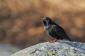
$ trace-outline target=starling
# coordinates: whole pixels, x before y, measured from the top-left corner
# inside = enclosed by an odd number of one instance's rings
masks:
[[[61,39],[66,39],[70,41],[71,41],[71,40],[66,33],[62,27],[57,24],[52,20],[48,17],[44,17],[43,20],[44,27],[46,31],[49,35],[55,39],[54,42],[58,41],[56,40],[58,39],[63,40]]]

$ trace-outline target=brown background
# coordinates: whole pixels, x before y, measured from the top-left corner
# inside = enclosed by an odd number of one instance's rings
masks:
[[[53,18],[51,19],[55,20],[55,22],[64,28],[69,36],[72,40],[81,42],[85,42],[85,0],[0,0],[0,42],[3,43],[8,43],[19,46],[23,48],[29,46],[42,42],[45,42],[51,40],[51,37],[46,34],[43,28],[42,19],[43,16],[47,16]]]

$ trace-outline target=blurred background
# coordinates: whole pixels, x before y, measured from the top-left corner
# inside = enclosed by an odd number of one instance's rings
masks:
[[[0,46],[1,46],[4,48],[5,48],[4,45],[9,46],[7,45],[17,46],[19,50],[33,45],[39,43],[43,42],[47,42],[47,41],[51,40],[51,37],[47,35],[45,31],[44,30],[42,22],[42,18],[43,16],[47,16],[51,18],[58,24],[64,28],[71,39],[75,41],[81,42],[85,42],[85,0],[0,0],[0,41],[1,45]],[[11,49],[13,51],[10,47],[9,49]]]

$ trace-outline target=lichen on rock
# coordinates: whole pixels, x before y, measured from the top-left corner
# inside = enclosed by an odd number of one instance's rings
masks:
[[[52,43],[49,42],[41,43],[38,44],[27,48],[16,53],[10,56],[85,56],[85,43],[74,42],[66,41],[59,40],[58,42]]]

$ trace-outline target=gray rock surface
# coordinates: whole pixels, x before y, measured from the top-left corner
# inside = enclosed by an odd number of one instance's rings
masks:
[[[27,48],[15,53],[16,54],[10,55],[13,56],[85,56],[85,43],[73,42],[68,41],[64,41],[60,40],[59,42],[51,43],[47,42],[43,43],[40,43],[38,44]]]
[[[18,47],[8,44],[0,44],[0,56],[9,56],[16,52],[20,50]]]

